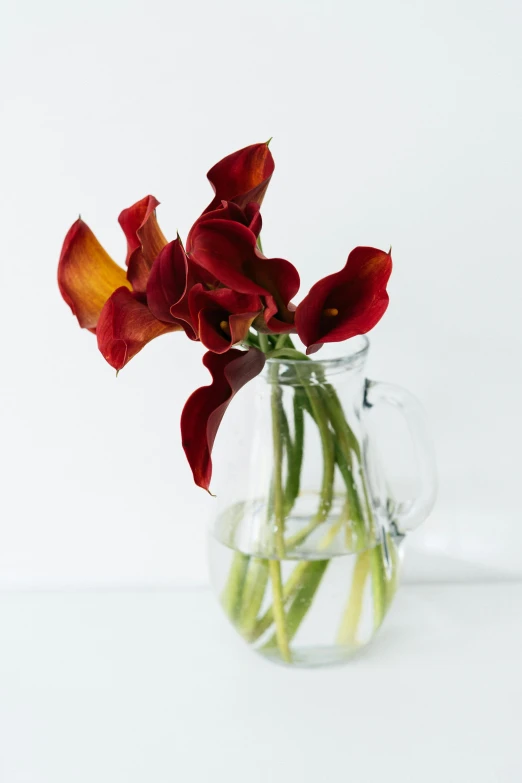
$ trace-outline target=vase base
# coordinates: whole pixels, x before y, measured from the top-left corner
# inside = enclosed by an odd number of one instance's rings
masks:
[[[338,666],[348,663],[362,651],[366,645],[359,645],[355,644],[354,646],[338,645],[296,648],[292,648],[290,661],[284,660],[277,648],[265,649],[267,648],[255,649],[257,653],[270,662],[293,668],[318,668],[328,666]]]

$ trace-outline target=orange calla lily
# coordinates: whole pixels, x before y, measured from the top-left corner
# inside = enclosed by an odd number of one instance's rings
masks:
[[[63,245],[58,267],[58,282],[61,293],[81,326],[97,333],[99,348],[109,364],[119,371],[148,341],[161,334],[182,329],[178,321],[164,323],[151,313],[146,303],[146,284],[155,257],[167,242],[157,224],[155,209],[159,202],[153,196],[148,196],[121,213],[119,220],[127,238],[128,248],[127,258],[128,268],[127,273],[110,257],[85,222],[80,219],[75,222],[67,234]]]
[[[130,289],[131,285],[127,279],[125,271],[115,263],[102,246],[86,223],[79,219],[71,227],[64,240],[58,268],[58,284],[62,296],[78,320],[81,327],[95,330],[100,313],[106,301],[117,288],[124,286]]]

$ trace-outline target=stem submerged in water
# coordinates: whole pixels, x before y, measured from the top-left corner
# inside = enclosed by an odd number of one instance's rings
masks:
[[[274,492],[274,534],[275,554],[278,559],[269,561],[269,571],[272,589],[273,613],[275,623],[277,644],[282,658],[285,662],[290,662],[291,658],[284,610],[282,580],[281,575],[281,561],[285,556],[284,526],[285,520],[284,498],[282,476],[282,465],[283,453],[281,431],[281,411],[282,407],[281,392],[278,382],[278,367],[276,363],[271,369],[271,375],[273,383],[271,395],[272,401],[272,429],[274,456],[273,488]]]

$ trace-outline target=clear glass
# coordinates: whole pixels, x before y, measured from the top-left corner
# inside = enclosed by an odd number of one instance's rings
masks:
[[[286,664],[312,666],[345,661],[373,638],[391,606],[397,588],[404,534],[425,519],[434,503],[436,486],[433,453],[418,403],[403,389],[366,380],[363,372],[369,344],[364,336],[344,344],[345,355],[307,360],[269,359],[262,374],[240,391],[223,421],[214,450],[214,489],[217,495],[217,512],[210,530],[209,551],[211,579],[224,610],[238,632],[257,652],[272,660]],[[391,493],[379,459],[378,438],[371,421],[373,411],[384,404],[396,406],[405,416],[415,455],[420,487],[415,498],[396,500]]]

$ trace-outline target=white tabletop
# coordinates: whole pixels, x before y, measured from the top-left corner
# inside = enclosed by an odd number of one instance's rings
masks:
[[[5,593],[0,595],[0,782],[5,783],[207,783],[279,783],[340,781],[352,783],[442,783],[519,783],[522,777],[522,584],[403,586],[384,631],[364,654],[345,666],[321,670],[289,670],[264,661],[248,650],[229,627],[209,591],[186,591],[43,593]]]

